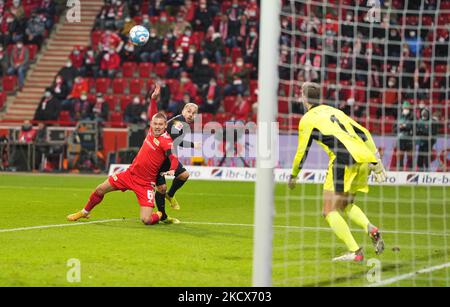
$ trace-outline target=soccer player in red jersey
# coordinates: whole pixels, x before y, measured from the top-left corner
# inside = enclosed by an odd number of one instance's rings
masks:
[[[82,210],[67,217],[68,221],[76,221],[81,218],[88,218],[91,210],[103,200],[105,194],[119,190],[123,192],[131,189],[136,195],[140,208],[140,217],[143,223],[147,225],[157,224],[161,217],[161,212],[153,212],[155,200],[155,187],[157,175],[164,161],[168,158],[171,160],[170,170],[161,175],[173,176],[178,166],[178,159],[172,152],[173,140],[166,131],[167,123],[167,119],[165,115],[161,113],[157,113],[152,117],[149,132],[138,154],[129,168],[124,172],[112,175],[95,189],[90,196],[86,206]]]

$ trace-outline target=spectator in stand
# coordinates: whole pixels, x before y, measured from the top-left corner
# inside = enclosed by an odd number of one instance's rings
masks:
[[[173,87],[173,91],[171,99],[172,99],[168,107],[168,112],[176,113],[180,111],[180,106],[183,102],[184,96],[186,94],[190,97],[197,97],[197,88],[194,84],[189,77],[187,72],[183,71],[180,75],[180,81],[174,83]]]
[[[202,55],[201,54],[197,49],[195,45],[191,45],[189,48],[189,52],[185,55],[184,64],[185,62],[184,69],[184,70],[191,74],[195,73],[196,70],[200,67],[202,59]]]
[[[439,58],[435,60],[438,65],[439,64],[447,64],[448,54],[449,56],[449,33],[448,29],[441,29],[437,31],[437,37],[435,43],[435,56]]]
[[[106,51],[112,49],[119,53],[124,45],[124,43],[120,36],[110,28],[108,28],[102,35],[100,41],[100,51]]]
[[[18,76],[19,82],[19,88],[22,89],[25,79],[26,73],[28,69],[29,65],[29,51],[24,45],[22,41],[18,41],[11,51],[9,59],[9,63],[8,74],[13,75],[14,74]]]
[[[104,53],[100,63],[100,75],[101,77],[105,77],[114,78],[117,72],[120,68],[121,61],[120,57],[114,49],[111,49],[107,51],[109,52]]]
[[[161,52],[161,56],[160,61],[165,63],[169,65],[171,64],[172,60],[172,55],[167,44],[164,44],[162,47]]]
[[[438,132],[438,123],[435,118],[431,118],[430,111],[426,108],[421,110],[420,118],[417,123],[416,128],[416,136],[418,147],[418,157],[417,164],[419,171],[429,171],[429,166],[431,162],[431,155],[433,148],[436,143],[436,139]]]
[[[237,47],[237,40],[240,34],[240,27],[241,17],[243,13],[244,12],[242,8],[239,4],[239,0],[233,0],[232,5],[227,11],[225,15],[229,16],[228,17],[228,27],[227,46],[230,48]]]
[[[110,2],[105,2],[105,3],[100,12],[97,16],[96,21],[96,27],[100,28],[101,30],[108,29],[115,26],[115,6],[109,1]]]
[[[217,83],[215,77],[211,78],[207,86],[202,92],[203,103],[200,108],[200,112],[203,113],[207,113],[216,114],[220,106],[222,99],[222,89]]]
[[[223,58],[226,54],[225,50],[225,46],[220,33],[216,32],[215,34],[213,26],[212,28],[211,26],[207,33],[203,42],[203,46],[205,55],[210,61],[222,65],[223,61]]]
[[[25,31],[26,36],[25,37],[25,42],[29,44],[35,44],[39,46],[39,49],[41,46],[44,38],[45,30],[46,18],[44,14],[39,14],[33,13],[31,17],[27,22],[27,25]]]
[[[84,54],[83,60],[83,64],[80,69],[80,75],[83,77],[88,77],[88,76],[96,78],[98,75],[99,61],[99,57],[94,50],[90,47],[88,47],[88,48]]]
[[[136,48],[138,49],[139,57],[141,62],[148,62],[157,63],[161,61],[161,52],[162,40],[158,37],[157,32],[155,28],[150,29],[150,36],[148,42],[144,45],[140,47]]]
[[[193,3],[192,0],[185,0],[185,4],[180,9],[180,11],[177,16],[184,16],[183,21],[185,20],[186,22],[191,23],[194,19],[196,12],[196,7]],[[183,30],[180,32],[183,33]]]
[[[221,19],[219,24],[218,27],[218,32],[220,33],[226,47],[231,48],[235,47],[236,45],[236,37],[233,37],[229,35],[229,23],[228,16],[224,14],[222,16],[221,14]]]
[[[423,61],[420,64],[419,69],[418,67],[415,71],[414,78],[414,87],[416,91],[420,94],[425,94],[430,91],[429,90],[431,86],[431,73],[429,68],[427,64]]]
[[[141,17],[143,17],[141,25],[145,27],[146,29],[150,31],[152,27],[152,26],[149,15],[145,14]]]
[[[421,51],[423,47],[423,43],[421,37],[418,35],[416,30],[409,30],[406,36],[406,41],[409,47],[412,56],[414,57],[421,54]]]
[[[148,15],[153,16],[159,16],[162,9],[162,2],[164,2],[164,0],[150,0],[149,3]],[[141,0],[136,0],[139,2],[139,6],[138,8],[140,13]]]
[[[247,17],[249,26],[252,27],[258,27],[259,15],[259,8],[256,0],[250,0],[245,9],[244,13]]]
[[[252,110],[252,105],[248,100],[243,98],[242,95],[237,95],[235,104],[232,111],[230,112],[233,114],[232,119],[234,121],[239,121],[246,122]]]
[[[249,79],[249,75],[250,71],[244,66],[244,62],[243,58],[238,58],[230,73],[227,77],[227,84],[224,89],[224,95],[226,96],[235,95],[239,95],[243,96],[245,92],[248,87]]]
[[[181,47],[182,48],[184,53],[186,53],[189,51],[189,47],[192,45],[198,45],[198,43],[192,35],[192,29],[187,27],[183,35],[179,37],[178,38],[175,43],[175,47],[177,48]]]
[[[247,16],[244,14],[242,14],[240,18],[239,29],[239,34],[237,37],[237,47],[241,48],[242,50],[245,46],[245,39],[247,36],[249,31],[249,27],[247,19]]]
[[[30,121],[29,120],[25,120],[21,128],[20,132],[18,136],[18,142],[25,143],[33,143],[34,140],[36,136],[36,131],[34,130],[32,125]]]
[[[382,118],[389,115],[397,118],[397,112],[399,105],[399,101],[400,95],[397,83],[397,79],[393,76],[390,76],[387,82],[387,85],[382,93],[382,106],[377,111],[377,118],[383,117]]]
[[[69,93],[69,90],[65,82],[64,83],[64,79],[61,75],[57,75],[51,89],[51,93],[52,92],[54,97],[60,101],[64,101]]]
[[[69,90],[71,90],[73,86],[73,83],[75,79],[79,74],[79,71],[72,65],[72,61],[69,59],[66,63],[65,67],[61,68],[59,72],[58,71],[58,75],[61,75],[65,81]]]
[[[0,77],[2,77],[6,74],[8,66],[8,58],[7,51],[3,49],[5,48],[3,46],[0,42]]]
[[[105,101],[102,93],[97,93],[95,104],[93,106],[92,111],[94,120],[101,123],[107,121],[108,121],[109,110],[109,106],[108,105]]]
[[[280,45],[291,46],[291,40],[292,24],[289,19],[285,16],[282,16],[281,19],[281,26],[280,41]]]
[[[80,76],[79,76],[75,78],[75,80],[72,89],[70,93],[67,97],[62,103],[62,110],[69,110],[69,111],[73,109],[73,104],[75,99],[79,99],[81,97],[82,93],[86,93],[89,92],[89,86],[87,80],[86,80]]]
[[[80,73],[80,69],[83,65],[84,59],[84,55],[78,47],[75,47],[72,51],[69,57],[74,68],[78,70]]]
[[[291,57],[290,48],[286,45],[281,45],[280,49],[279,68],[278,66],[279,78],[282,80],[291,80],[291,72],[292,68],[291,63]]]
[[[45,25],[46,29],[49,30],[53,27],[54,19],[54,18],[56,14],[56,6],[54,1],[52,0],[42,0],[41,3],[38,8],[38,13],[42,13],[46,16],[46,20]]]
[[[174,35],[178,37],[182,35],[185,31],[187,28],[192,28],[191,21],[192,20],[188,20],[188,17],[182,13],[181,12],[177,15],[176,19],[176,23],[174,25],[173,31]],[[193,5],[194,9],[196,8]]]
[[[161,14],[158,21],[153,25],[153,28],[155,28],[158,36],[161,37],[162,37],[166,36],[168,32],[172,32],[174,27],[174,22],[170,22],[169,19],[169,18],[166,12],[161,12]]]
[[[51,88],[47,88],[35,112],[34,120],[39,121],[56,121],[58,118],[61,106],[60,105],[60,100],[53,96],[52,90]]]
[[[124,114],[124,120],[126,123],[133,124],[137,124],[146,123],[147,119],[146,112],[145,108],[143,104],[141,104],[140,98],[137,96],[133,98],[133,101],[126,106]]]
[[[176,51],[176,52],[171,55],[171,63],[169,68],[167,72],[166,78],[171,79],[177,79],[183,69],[184,65],[184,60],[185,58],[183,50],[181,47],[178,47]]]
[[[404,161],[405,153],[407,158],[406,169],[408,171],[412,169],[413,143],[413,130],[414,116],[411,107],[410,103],[408,101],[404,101],[402,107],[401,114],[397,123],[397,136],[398,140],[397,149],[397,170],[404,171]]]
[[[165,111],[167,111],[171,96],[171,90],[167,84],[164,78],[157,78],[156,83],[160,85],[160,97],[158,103],[158,110]]]
[[[319,54],[317,53],[313,54],[311,50],[307,50],[299,59],[299,67],[301,67],[300,71],[299,73],[303,75],[305,80],[308,81],[316,82],[319,80],[320,76],[321,62],[321,58]]]
[[[214,69],[212,69],[209,65],[209,61],[207,58],[203,58],[200,65],[194,69],[192,76],[192,80],[197,86],[200,91],[203,92],[210,83],[210,81],[215,75]]]
[[[212,24],[213,18],[214,18],[213,14],[208,7],[207,1],[205,0],[200,0],[199,5],[195,12],[194,19],[193,23],[194,31],[205,32]]]
[[[132,40],[128,40],[125,44],[120,53],[121,62],[138,62],[138,52],[136,52],[137,48],[131,41]]]
[[[398,30],[394,27],[393,26],[390,30],[389,34],[388,43],[388,56],[391,57],[395,58],[399,58],[401,53],[401,38]],[[398,60],[395,60],[389,59],[389,63],[398,65]]]
[[[25,19],[25,13],[21,0],[14,0],[12,1],[12,5],[9,9],[10,13],[20,22]]]
[[[412,58],[411,52],[407,45],[403,45],[403,56],[401,57],[400,68],[403,73],[402,74],[402,80],[401,87],[405,89],[406,88],[413,89],[414,87],[414,75],[416,68],[416,60],[413,56]]]
[[[128,37],[130,31],[133,27],[137,25],[136,21],[130,17],[126,17],[124,20],[124,25],[120,33],[122,37]]]
[[[255,68],[258,64],[258,49],[259,43],[257,29],[256,27],[250,27],[250,32],[245,41],[245,62],[247,63],[251,63]]]
[[[88,101],[87,92],[83,92],[80,96],[81,97],[73,99],[72,103],[72,107],[70,111],[71,119],[76,122],[83,120],[91,120],[93,116],[92,111],[92,106],[90,102]]]
[[[129,11],[128,4],[125,0],[124,1],[120,0],[116,0],[114,9],[115,13],[115,22],[114,24],[116,29],[121,29],[123,28],[125,23],[125,19],[130,17]]]

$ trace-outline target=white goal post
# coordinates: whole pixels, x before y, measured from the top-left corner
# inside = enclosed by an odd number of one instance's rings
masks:
[[[278,149],[272,139],[277,111],[278,70],[280,23],[281,0],[261,0],[261,6],[259,60],[259,87],[258,102],[257,169],[255,192],[254,231],[253,270],[253,287],[267,287],[272,285],[272,251],[274,202],[274,179],[273,175],[274,169],[273,161]]]

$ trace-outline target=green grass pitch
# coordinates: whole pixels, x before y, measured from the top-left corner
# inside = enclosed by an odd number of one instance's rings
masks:
[[[93,188],[106,178],[97,176],[55,176],[6,174],[2,173],[0,179],[0,286],[251,286],[253,238],[254,183],[190,181],[176,194],[181,206],[180,212],[168,209],[169,214],[180,219],[183,224],[145,226],[138,220],[139,208],[132,192],[115,192],[107,195],[102,203],[94,211],[90,223],[79,222],[67,227],[66,215],[82,208]],[[450,286],[450,267],[446,267],[405,277],[404,274],[449,263],[450,187],[372,187],[368,196],[360,195],[357,202],[373,222],[385,230],[386,252],[378,258],[373,252],[370,241],[356,225],[351,225],[357,240],[364,247],[366,260],[379,259],[381,281],[396,278],[388,286]],[[331,258],[345,251],[344,245],[331,233],[321,214],[321,185],[301,185],[293,192],[289,192],[284,185],[277,185],[273,253],[273,285],[278,286],[370,286],[367,276],[373,267],[366,264],[335,264],[330,262]],[[81,283],[69,283],[66,277],[69,270],[68,260],[74,258],[80,261]]]

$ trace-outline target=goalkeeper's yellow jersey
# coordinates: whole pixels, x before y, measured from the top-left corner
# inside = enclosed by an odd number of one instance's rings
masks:
[[[356,163],[362,163],[377,162],[377,148],[368,130],[359,124],[340,110],[327,105],[320,105],[311,108],[303,117],[299,124],[298,148],[293,162],[292,175],[296,177],[300,171],[305,160],[313,139],[326,151],[330,158],[330,161],[334,161],[337,156],[342,155],[350,155]]]

